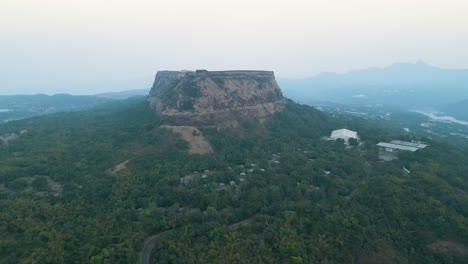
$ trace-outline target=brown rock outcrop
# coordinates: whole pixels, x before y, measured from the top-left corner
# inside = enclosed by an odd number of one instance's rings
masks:
[[[150,105],[163,119],[164,123],[171,125],[204,126],[226,127],[237,125],[239,119],[251,120],[261,123],[278,111],[283,109],[286,101],[275,79],[273,72],[269,71],[215,71],[197,70],[196,72],[186,71],[162,71],[158,72],[148,98]]]

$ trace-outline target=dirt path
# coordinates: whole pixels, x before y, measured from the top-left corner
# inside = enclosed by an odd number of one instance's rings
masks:
[[[228,228],[232,230],[235,229],[240,226],[246,226],[250,224],[252,222],[253,218],[253,217],[246,219],[236,223],[229,225]]]

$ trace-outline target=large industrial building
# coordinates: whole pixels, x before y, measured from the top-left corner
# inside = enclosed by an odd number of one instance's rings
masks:
[[[428,145],[423,142],[414,141],[410,142],[396,140],[392,140],[392,141],[388,143],[386,142],[381,142],[376,145],[379,146],[380,150],[388,152],[409,151],[414,152],[420,149],[426,148]]]
[[[338,129],[340,130],[336,130],[332,131],[332,132],[329,139],[332,140],[343,139],[347,145],[348,143],[349,145],[349,139],[354,139],[359,140],[359,137],[357,132],[346,129]]]

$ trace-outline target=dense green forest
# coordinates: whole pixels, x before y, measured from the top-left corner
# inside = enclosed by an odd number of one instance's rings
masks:
[[[394,139],[412,140],[374,128],[362,122],[334,119],[313,108],[292,103],[263,126],[247,121],[236,129],[219,130],[207,128],[201,130],[216,152],[208,155],[187,155],[188,144],[170,131],[160,127],[161,122],[143,99],[130,99],[104,105],[87,111],[55,114],[7,123],[0,126],[0,135],[15,133],[19,137],[0,146],[0,263],[137,263],[146,238],[154,236],[156,243],[151,256],[151,263],[466,263],[468,256],[468,152],[455,146],[428,141],[430,147],[414,153],[400,153],[397,160],[383,162],[378,159],[377,142]],[[321,137],[342,126],[360,132],[362,144],[358,146],[347,146],[341,142],[323,141]]]

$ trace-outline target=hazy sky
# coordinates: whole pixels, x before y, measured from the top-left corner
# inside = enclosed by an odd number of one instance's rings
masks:
[[[413,62],[420,59],[436,66],[451,68],[468,68],[468,0],[229,0],[55,0],[0,0],[0,94],[37,93],[64,93],[83,94],[150,87],[157,70],[171,70],[204,68],[212,70],[233,69],[258,69],[275,70],[277,77],[290,78],[309,76],[325,71],[343,72],[352,69],[385,66],[394,62]]]

